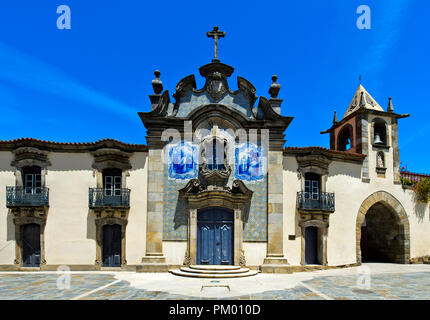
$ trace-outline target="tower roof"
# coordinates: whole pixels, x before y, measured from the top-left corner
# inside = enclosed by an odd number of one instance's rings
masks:
[[[344,118],[359,109],[362,108],[371,110],[384,111],[383,109],[376,101],[367,91],[364,87],[360,84],[349,106],[343,117]]]

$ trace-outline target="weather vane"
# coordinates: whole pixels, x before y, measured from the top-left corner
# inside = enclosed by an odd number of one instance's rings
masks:
[[[219,31],[219,30],[218,26],[215,26],[212,31],[208,31],[207,34],[208,37],[214,39],[214,59],[211,61],[215,62],[219,62],[218,55],[218,39],[221,38],[225,37],[226,33],[222,31]]]

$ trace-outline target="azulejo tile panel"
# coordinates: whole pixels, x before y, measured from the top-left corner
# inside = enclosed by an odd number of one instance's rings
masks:
[[[267,193],[267,175],[265,175],[262,180],[253,182],[245,182],[248,188],[253,191],[253,195],[251,201],[248,220],[245,222],[243,236],[243,241],[253,241],[257,242],[261,241],[267,241],[267,202],[268,198]]]
[[[264,169],[266,165],[265,157],[263,157],[262,148],[254,144],[248,143],[244,143],[235,148],[235,178],[240,180],[247,181],[254,181],[263,179],[264,175]]]
[[[170,179],[178,179],[183,180],[195,178],[198,176],[198,145],[196,145],[186,141],[182,141],[175,144],[168,144],[168,175]]]

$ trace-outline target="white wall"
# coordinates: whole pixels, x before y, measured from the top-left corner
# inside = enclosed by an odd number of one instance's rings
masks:
[[[0,151],[0,265],[13,265],[15,257],[15,230],[12,217],[8,215],[8,210],[6,207],[6,186],[15,186],[15,180],[14,169],[9,165],[13,160],[13,156],[11,152],[4,152]]]

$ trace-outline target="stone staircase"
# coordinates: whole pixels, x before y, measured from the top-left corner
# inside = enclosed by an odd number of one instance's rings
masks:
[[[202,278],[237,278],[244,277],[253,276],[261,272],[257,270],[252,270],[238,266],[224,265],[191,265],[189,266],[184,266],[179,269],[169,270],[169,272],[175,275],[187,277]]]

